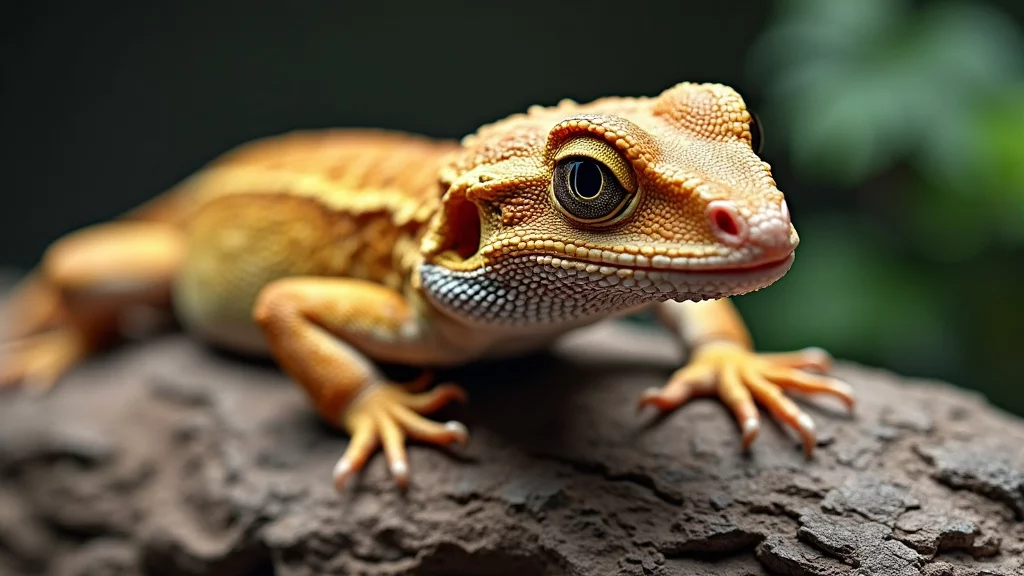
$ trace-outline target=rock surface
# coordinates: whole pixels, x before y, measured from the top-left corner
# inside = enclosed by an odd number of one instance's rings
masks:
[[[50,573],[65,576],[121,574],[311,575],[315,574],[516,575],[652,574],[657,575],[913,575],[1024,574],[1024,423],[988,406],[982,399],[938,382],[909,381],[878,370],[840,363],[836,372],[855,388],[861,403],[852,418],[827,400],[804,402],[820,428],[820,447],[812,461],[804,461],[795,438],[767,420],[750,454],[741,454],[737,431],[727,411],[714,400],[699,400],[664,418],[635,413],[635,401],[644,388],[661,384],[681,359],[668,338],[627,324],[605,324],[568,337],[550,354],[459,369],[441,376],[462,382],[470,390],[471,404],[446,409],[439,418],[458,418],[468,425],[472,438],[468,448],[450,451],[413,445],[410,452],[412,484],[404,495],[393,487],[379,455],[347,494],[335,493],[329,475],[347,440],[318,421],[303,397],[272,365],[223,356],[175,334],[121,348],[80,368],[47,397],[0,396],[0,574]]]

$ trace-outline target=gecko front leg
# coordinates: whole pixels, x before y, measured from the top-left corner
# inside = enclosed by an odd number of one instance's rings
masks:
[[[789,391],[832,394],[852,409],[856,401],[848,384],[823,374],[830,370],[832,359],[828,353],[818,348],[808,348],[800,351],[783,353],[758,353],[753,350],[750,336],[737,312],[728,299],[710,301],[677,303],[670,301],[659,305],[658,316],[667,326],[679,335],[692,352],[690,362],[673,374],[668,384],[662,388],[647,390],[640,399],[640,406],[652,405],[663,411],[674,410],[694,397],[716,395],[729,407],[741,428],[743,448],[749,448],[760,430],[760,418],[755,402],[761,404],[778,420],[794,429],[802,439],[805,456],[810,457],[816,444],[815,426],[812,419],[783,393]]]
[[[369,355],[380,360],[416,363],[430,356],[432,347],[425,322],[399,293],[380,285],[353,279],[310,277],[297,277],[276,281],[263,289],[254,308],[254,317],[262,329],[274,357],[286,372],[306,390],[319,414],[331,425],[342,428],[350,434],[350,444],[334,469],[335,486],[341,489],[349,478],[363,467],[378,446],[383,446],[392,476],[403,488],[408,483],[408,464],[405,448],[406,437],[424,442],[441,445],[467,442],[467,431],[460,422],[437,423],[420,416],[436,411],[453,400],[465,401],[466,393],[458,386],[445,383],[425,392],[429,373],[407,386],[385,380],[370,360]]]

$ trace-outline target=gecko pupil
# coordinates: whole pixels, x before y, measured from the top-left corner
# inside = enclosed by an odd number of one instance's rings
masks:
[[[588,160],[574,160],[569,163],[569,180],[571,189],[580,196],[588,199],[593,198],[600,193],[603,181],[603,177],[600,168],[596,162]]]

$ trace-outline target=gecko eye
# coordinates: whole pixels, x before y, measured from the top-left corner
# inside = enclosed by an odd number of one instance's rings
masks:
[[[761,153],[763,146],[763,138],[761,124],[760,120],[755,113],[748,111],[751,117],[749,125],[749,130],[751,134],[751,146],[755,153],[759,155]]]
[[[561,208],[577,221],[594,223],[604,221],[618,215],[625,206],[632,195],[622,187],[606,166],[590,158],[572,157],[563,160],[556,166],[553,186],[555,198]]]
[[[627,215],[638,196],[636,176],[629,164],[613,146],[603,140],[586,137],[581,137],[568,142],[560,148],[556,156],[551,191],[553,200],[557,208],[569,218],[584,224],[607,224]]]

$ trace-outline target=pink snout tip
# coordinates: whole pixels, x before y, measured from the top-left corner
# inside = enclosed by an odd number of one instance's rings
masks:
[[[763,211],[749,218],[742,216],[734,202],[727,200],[713,200],[706,206],[706,215],[710,230],[723,243],[734,248],[749,247],[757,249],[763,258],[776,259],[787,256],[796,246],[796,240],[792,229],[791,218],[787,203],[783,199],[776,210],[765,207]]]

